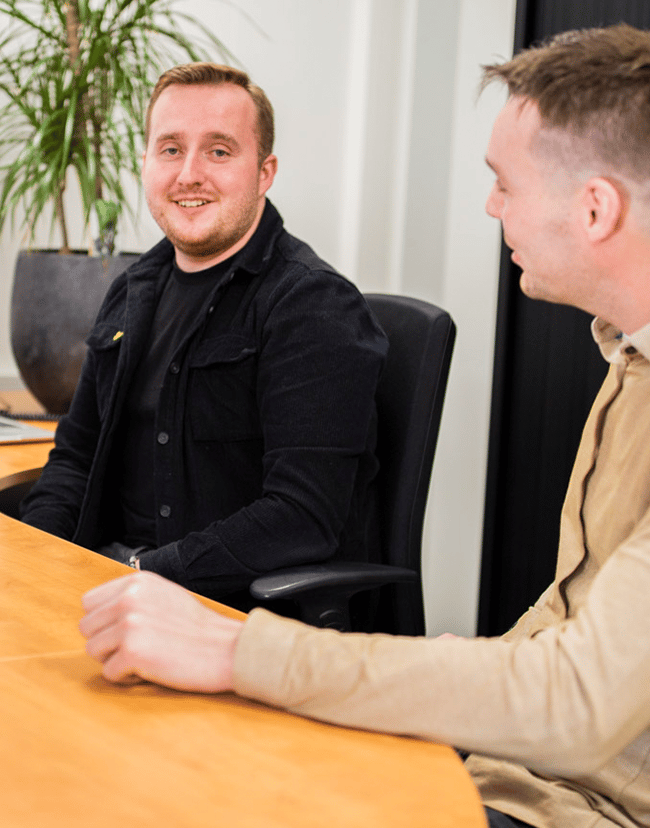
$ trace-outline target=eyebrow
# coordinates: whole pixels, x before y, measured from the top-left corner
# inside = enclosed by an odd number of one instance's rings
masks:
[[[210,142],[223,142],[228,144],[235,149],[239,149],[239,143],[233,135],[224,132],[216,131],[215,132],[207,133],[204,137]],[[169,132],[159,135],[155,140],[157,144],[172,140],[178,140],[183,137],[183,132]]]

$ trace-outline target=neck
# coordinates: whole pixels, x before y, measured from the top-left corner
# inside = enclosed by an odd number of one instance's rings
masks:
[[[592,285],[591,295],[593,299],[592,313],[609,322],[628,335],[637,331],[650,323],[650,238],[635,225],[628,215],[625,231],[621,230],[605,244],[600,245],[596,255],[592,259],[592,265],[598,268],[598,275]]]

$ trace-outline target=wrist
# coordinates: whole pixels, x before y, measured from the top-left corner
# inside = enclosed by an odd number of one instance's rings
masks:
[[[210,692],[232,692],[234,688],[234,675],[235,652],[240,633],[243,626],[243,622],[220,615],[211,611],[210,621],[212,625],[210,637],[210,656],[206,653],[204,657],[204,662],[213,664],[215,670],[211,682]]]

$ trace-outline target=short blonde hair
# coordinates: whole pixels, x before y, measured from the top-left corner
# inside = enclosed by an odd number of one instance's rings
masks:
[[[163,73],[158,80],[153,90],[147,109],[145,127],[145,145],[148,145],[152,110],[162,91],[172,85],[219,85],[228,83],[238,85],[247,91],[255,104],[257,116],[258,156],[260,165],[272,153],[274,140],[274,115],[272,106],[263,90],[252,82],[246,73],[233,67],[205,62],[198,62],[177,66]]]
[[[574,140],[573,161],[578,161],[581,154],[597,159],[605,166],[645,186],[650,180],[650,32],[620,24],[615,26],[564,32],[537,46],[524,50],[508,61],[483,66],[483,87],[494,80],[500,80],[507,84],[510,94],[532,101],[538,105],[543,129],[565,132]]]

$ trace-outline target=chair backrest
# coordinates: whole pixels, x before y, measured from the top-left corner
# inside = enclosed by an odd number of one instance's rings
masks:
[[[453,321],[447,312],[427,302],[399,295],[366,294],[366,299],[390,341],[388,357],[377,391],[378,421],[377,455],[381,465],[378,478],[379,496],[379,516],[382,534],[382,563],[409,568],[421,574],[421,547],[424,516],[456,329]],[[377,619],[377,627],[387,632],[416,635],[425,633],[421,578],[417,585],[397,584],[383,587]]]

